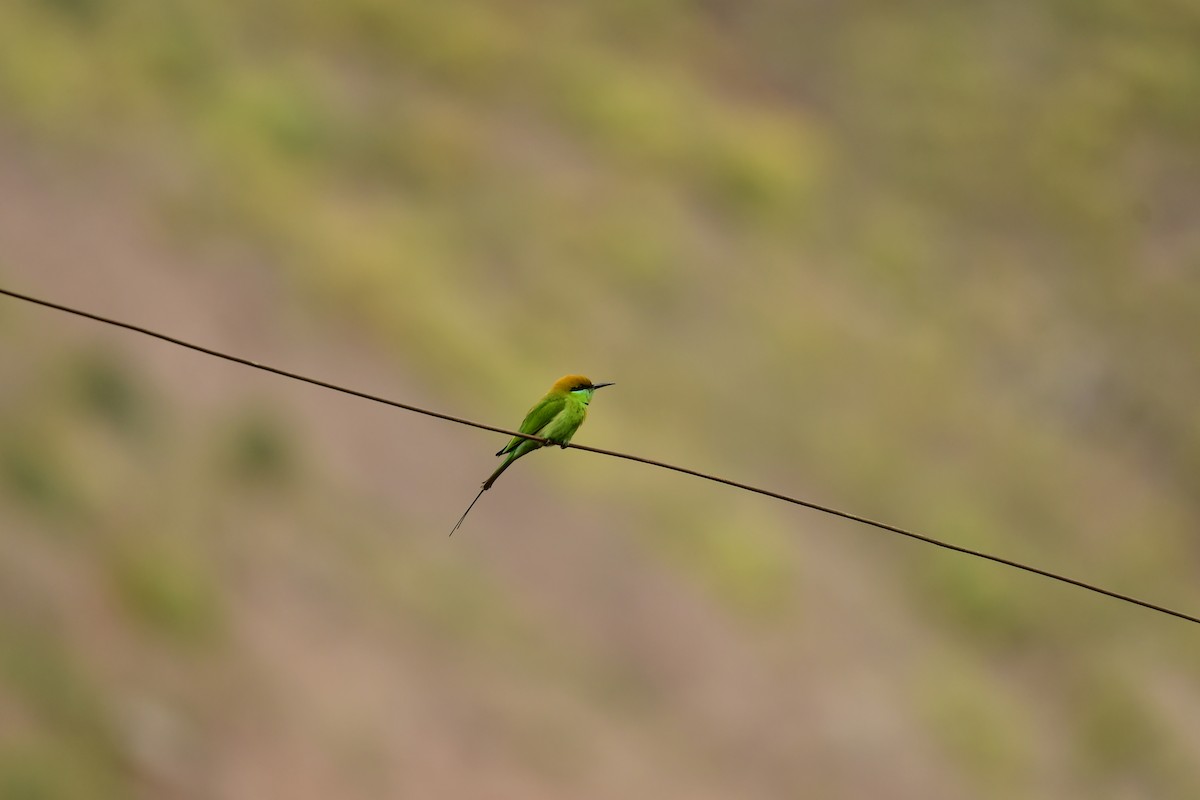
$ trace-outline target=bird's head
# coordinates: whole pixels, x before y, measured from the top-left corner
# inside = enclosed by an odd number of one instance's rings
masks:
[[[555,382],[551,390],[552,393],[570,394],[586,402],[590,402],[592,395],[596,389],[612,385],[612,383],[594,383],[587,377],[580,375],[566,375]]]

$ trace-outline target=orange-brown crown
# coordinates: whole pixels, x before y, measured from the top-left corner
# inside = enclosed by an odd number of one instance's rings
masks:
[[[557,380],[552,387],[551,392],[561,393],[565,393],[580,389],[592,387],[593,383],[590,379],[584,376],[575,374],[569,374]]]

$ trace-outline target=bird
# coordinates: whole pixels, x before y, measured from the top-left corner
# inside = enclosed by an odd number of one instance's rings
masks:
[[[568,374],[558,379],[543,398],[528,411],[518,430],[523,434],[538,436],[565,449],[573,436],[585,419],[594,391],[614,383],[594,383],[584,375]],[[482,487],[450,532],[450,536],[460,527],[468,514],[484,492],[491,488],[502,473],[517,459],[544,446],[543,442],[514,436],[495,456],[506,456],[497,469],[483,482]]]

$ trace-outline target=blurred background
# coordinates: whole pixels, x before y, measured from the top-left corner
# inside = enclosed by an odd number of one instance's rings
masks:
[[[564,372],[610,381],[576,440],[707,470],[910,527],[1191,611],[1200,610],[1200,6],[1185,0],[1046,0],[1038,4],[630,0],[543,2],[12,0],[0,9],[0,284],[367,391],[508,427]],[[2,297],[0,364],[0,798],[33,798],[1192,798],[1200,796],[1200,631],[1182,621],[691,478],[575,451],[538,452],[507,473],[452,540],[445,535],[487,474],[505,438],[345,397]]]

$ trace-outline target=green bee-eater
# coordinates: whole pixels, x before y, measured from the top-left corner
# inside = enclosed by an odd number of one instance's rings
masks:
[[[566,375],[555,382],[547,394],[529,410],[518,430],[522,433],[541,437],[565,448],[586,417],[588,406],[596,389],[612,385],[612,383],[594,383],[586,377],[579,375]],[[544,446],[541,442],[514,436],[496,455],[505,456],[504,460],[483,484],[481,489],[451,531],[451,535],[460,527],[467,515],[484,492],[491,488],[500,475],[517,459]]]

